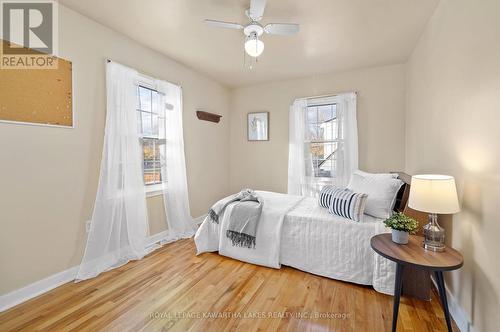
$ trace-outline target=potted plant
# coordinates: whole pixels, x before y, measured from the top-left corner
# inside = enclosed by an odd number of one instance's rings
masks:
[[[414,234],[418,227],[418,222],[414,219],[407,216],[400,212],[399,212],[392,215],[392,216],[383,222],[388,227],[392,229],[392,241],[399,244],[408,244],[409,234]]]

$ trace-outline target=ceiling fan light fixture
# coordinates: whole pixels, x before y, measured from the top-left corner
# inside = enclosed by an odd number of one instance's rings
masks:
[[[250,8],[244,12],[250,20],[249,24],[242,24],[209,19],[205,19],[205,23],[211,26],[221,28],[236,30],[242,30],[246,38],[244,44],[245,53],[254,58],[257,58],[264,52],[264,42],[259,39],[264,33],[274,35],[282,35],[289,36],[297,34],[299,30],[299,25],[294,23],[269,23],[263,26],[260,22],[264,14],[267,0],[250,0]],[[244,56],[244,62],[246,62],[246,56]]]
[[[264,45],[263,41],[259,40],[257,36],[251,36],[246,39],[244,47],[247,54],[252,57],[258,57],[263,53],[264,49]]]

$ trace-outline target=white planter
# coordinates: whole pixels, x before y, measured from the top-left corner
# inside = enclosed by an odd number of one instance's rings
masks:
[[[408,232],[400,231],[392,229],[392,241],[399,244],[407,244],[409,239],[409,234]]]

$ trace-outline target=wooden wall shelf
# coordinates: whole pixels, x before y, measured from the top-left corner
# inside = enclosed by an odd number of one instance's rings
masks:
[[[203,111],[198,111],[196,112],[198,119],[202,120],[207,121],[218,123],[220,122],[221,115],[210,113]]]

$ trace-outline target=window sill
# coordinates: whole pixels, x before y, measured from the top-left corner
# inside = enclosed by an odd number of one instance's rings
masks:
[[[163,195],[163,184],[156,184],[154,185],[149,185],[145,187],[146,189],[146,197],[152,197],[156,196]]]

